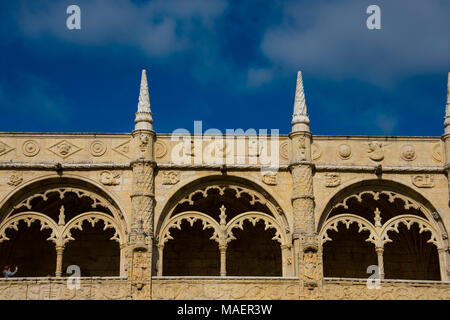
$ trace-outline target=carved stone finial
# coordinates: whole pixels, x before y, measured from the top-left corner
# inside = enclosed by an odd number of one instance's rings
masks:
[[[220,221],[220,225],[226,225],[226,217],[227,217],[225,213],[226,209],[226,208],[223,204],[220,208],[220,216],[219,214]]]
[[[309,117],[307,113],[307,109],[306,107],[304,90],[302,76],[302,72],[298,70],[295,97],[294,110],[292,118],[292,132],[301,131],[309,131]]]
[[[135,130],[146,130],[153,131],[153,122],[151,110],[150,105],[149,91],[146,70],[144,69],[142,73],[139,98],[138,109],[135,120]]]
[[[445,128],[445,133],[450,133],[450,71],[448,74],[447,93],[446,111],[444,124]]]
[[[63,205],[62,205],[60,209],[60,211],[58,219],[59,219],[58,221],[58,225],[61,226],[65,225],[65,209]]]
[[[375,216],[374,218],[375,222],[375,227],[382,227],[381,220],[381,215],[380,217],[381,212],[379,211],[378,207],[377,207],[374,212]]]

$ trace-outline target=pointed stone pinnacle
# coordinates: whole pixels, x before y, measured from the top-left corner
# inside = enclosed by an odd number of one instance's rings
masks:
[[[307,109],[306,107],[304,90],[302,76],[302,72],[298,70],[297,79],[296,90],[295,95],[294,110],[292,118],[292,132],[301,131],[309,131],[309,117],[307,113]]]
[[[135,123],[135,130],[148,130],[153,131],[153,122],[151,110],[150,105],[149,91],[147,77],[145,68],[143,69],[141,79],[139,99],[138,106],[138,110],[136,114]]]
[[[447,93],[446,111],[445,116],[444,124],[445,128],[445,132],[446,134],[450,133],[450,71],[448,74]]]

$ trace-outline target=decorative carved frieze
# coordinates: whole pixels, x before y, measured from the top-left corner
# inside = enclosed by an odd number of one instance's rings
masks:
[[[283,142],[280,146],[280,156],[284,159],[289,159],[289,143],[287,142]]]
[[[102,156],[106,152],[107,148],[105,144],[101,141],[100,140],[96,140],[91,143],[89,148],[90,152],[93,156],[98,157]]]
[[[434,187],[434,176],[430,174],[421,174],[423,175],[419,175],[411,176],[412,182],[414,185],[420,188],[430,188]]]
[[[352,154],[351,147],[347,144],[342,144],[338,146],[337,153],[338,155],[341,159],[346,160],[350,158]]]
[[[112,186],[119,185],[121,176],[120,173],[108,171],[104,171],[100,173],[99,181],[103,184],[108,186]]]
[[[140,132],[139,139],[139,143],[140,141],[139,147],[141,151],[141,152],[145,152],[148,146],[150,139],[150,138],[149,134],[141,133]]]
[[[65,159],[70,156],[83,149],[81,148],[80,148],[67,140],[61,140],[47,149],[50,151],[61,158]]]
[[[377,141],[372,141],[367,143],[368,147],[367,153],[369,158],[374,161],[382,161],[384,158],[384,148],[386,145],[381,142]]]
[[[39,153],[40,149],[40,147],[37,141],[33,140],[28,140],[23,143],[22,148],[23,154],[28,157],[32,157],[37,155]]]
[[[129,159],[131,158],[130,149],[130,140],[129,140],[127,141],[126,141],[113,148],[114,151],[124,156]]]
[[[19,185],[23,182],[23,176],[22,172],[14,171],[10,176],[8,181],[7,184],[15,187]]]
[[[326,173],[325,176],[325,186],[328,187],[335,187],[340,185],[341,183],[340,173]]]
[[[311,147],[311,156],[312,160],[316,160],[320,158],[322,155],[322,150],[318,144],[312,144]]]
[[[278,183],[277,180],[277,173],[265,173],[262,178],[262,180],[265,184],[270,185],[276,185]]]
[[[154,146],[155,150],[155,157],[157,158],[161,158],[165,156],[167,152],[167,148],[165,143],[162,141],[156,141]]]
[[[11,147],[5,143],[1,141],[0,142],[0,156],[4,155],[8,153],[13,150],[15,149]]]
[[[403,160],[407,161],[411,161],[415,160],[416,156],[416,154],[414,146],[410,145],[404,145],[401,150],[401,151],[400,155]]]
[[[442,148],[440,143],[434,145],[432,149],[432,158],[436,161],[442,163],[443,161],[443,155]]]
[[[178,183],[180,179],[179,176],[179,172],[175,171],[170,171],[166,172],[163,172],[162,184],[165,185],[174,185]]]

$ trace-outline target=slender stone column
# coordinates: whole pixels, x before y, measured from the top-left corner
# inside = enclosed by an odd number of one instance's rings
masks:
[[[309,127],[309,118],[307,111],[303,86],[302,73],[298,71],[295,96],[294,109],[292,120],[292,130],[289,135],[291,148],[290,162],[289,166],[292,176],[293,189],[292,194],[293,222],[293,240],[295,260],[294,264],[295,268],[295,273],[301,280],[302,288],[313,289],[321,285],[322,273],[320,260],[318,256],[319,246],[318,238],[315,229],[315,224],[314,211],[315,207],[313,187],[313,175],[314,165],[311,159],[311,150],[312,136]]]
[[[219,245],[220,257],[220,276],[226,276],[226,257],[227,245]]]
[[[379,270],[379,276],[381,280],[383,280],[385,276],[384,273],[384,263],[383,256],[384,248],[382,247],[377,247],[376,250],[377,257]]]
[[[62,270],[63,254],[65,247],[63,246],[56,246],[56,255],[57,253],[56,262],[56,269],[55,276],[57,277],[61,277],[62,275]]]
[[[282,276],[284,277],[288,276],[292,276],[292,262],[290,249],[290,245],[283,244],[285,245],[281,245],[282,263]]]
[[[444,281],[448,281],[447,261],[446,261],[448,253],[445,249],[441,248],[438,249],[439,262],[440,266],[440,270],[441,280]]]
[[[448,181],[448,197],[449,201],[448,205],[450,208],[450,72],[448,73],[447,94],[446,108],[444,124],[445,129],[442,139],[444,143],[444,150],[445,164],[444,166],[446,173]],[[449,276],[450,272],[450,250],[447,246],[447,251],[444,250],[439,256],[441,269],[441,280],[447,280]],[[448,239],[444,243],[448,244]]]
[[[134,299],[151,299],[152,254],[153,250],[154,206],[154,178],[156,163],[154,160],[154,143],[156,138],[156,134],[153,130],[153,124],[146,71],[143,69],[142,74],[138,108],[135,120],[135,129],[132,133],[132,142],[134,158],[131,163],[132,170],[133,174],[131,200],[132,209],[131,216],[131,229],[128,244],[131,257],[129,262],[130,280],[130,286],[131,294]]]
[[[157,274],[158,276],[162,276],[163,274],[163,256],[164,246],[162,245],[158,245],[158,263]]]

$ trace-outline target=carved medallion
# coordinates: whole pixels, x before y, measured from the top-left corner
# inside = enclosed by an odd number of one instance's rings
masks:
[[[284,159],[289,159],[289,146],[288,142],[283,142],[280,146],[280,156]]]
[[[1,156],[9,152],[15,148],[12,148],[5,143],[0,141],[0,156]]]
[[[371,160],[376,161],[380,161],[384,159],[384,149],[385,145],[382,143],[377,141],[367,142],[368,148],[368,156]]]
[[[150,136],[147,134],[141,133],[139,136],[139,138],[140,142],[139,147],[141,151],[141,152],[145,152],[148,146],[150,140]]]
[[[264,173],[262,180],[265,184],[270,185],[276,185],[277,183],[277,174],[275,173],[266,173],[265,175]]]
[[[62,140],[47,149],[55,154],[64,159],[74,154],[82,149],[78,147],[72,143],[66,140]]]
[[[155,157],[157,158],[161,158],[165,156],[167,152],[167,148],[164,142],[162,141],[156,141],[154,146],[155,150]]]
[[[326,187],[335,187],[341,184],[341,180],[340,175],[339,173],[326,173],[325,176],[325,183]]]
[[[32,157],[38,154],[40,150],[40,147],[36,140],[28,140],[24,142],[22,148],[23,154],[28,157]]]
[[[114,148],[112,149],[116,152],[117,152],[125,157],[130,159],[130,140],[129,140],[120,144]]]
[[[404,145],[401,150],[401,158],[406,161],[412,161],[416,158],[416,154],[414,146],[410,145]]]
[[[110,171],[104,171],[100,173],[100,176],[99,181],[103,184],[108,186],[112,186],[119,185],[120,183],[120,179],[121,175],[118,173],[114,173]]]
[[[102,156],[106,151],[107,149],[105,145],[102,141],[97,140],[92,142],[89,148],[92,155],[96,157]]]
[[[20,185],[23,181],[23,174],[20,172],[14,171],[9,178],[9,180],[7,183],[8,185],[16,187],[16,186]]]
[[[420,188],[430,188],[434,187],[434,179],[433,175],[429,174],[425,174],[421,175],[416,175],[411,177],[412,181],[412,183],[416,186]]]
[[[320,158],[322,154],[322,151],[319,145],[315,144],[312,144],[311,147],[311,154],[312,160],[316,160]]]
[[[344,160],[346,160],[350,158],[352,154],[351,147],[347,144],[340,144],[342,145],[338,146],[338,151],[337,153],[340,158]]]
[[[435,145],[432,150],[432,155],[433,159],[437,161],[438,162],[443,162],[443,157],[442,148],[440,143],[439,143]]]
[[[174,185],[179,182],[179,172],[173,171],[169,171],[167,172],[163,172],[163,176],[162,183],[164,185]]]

